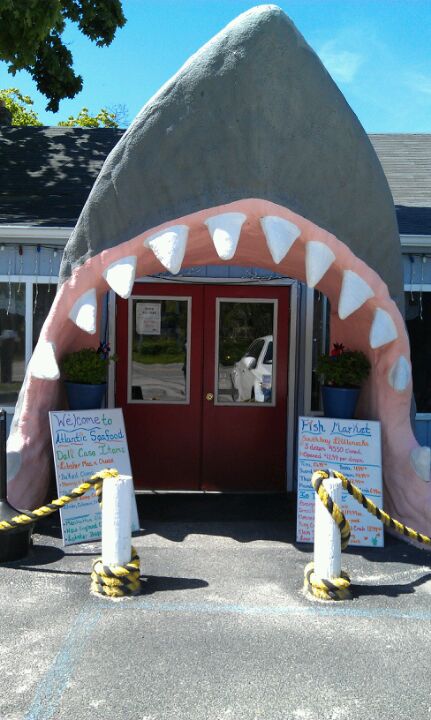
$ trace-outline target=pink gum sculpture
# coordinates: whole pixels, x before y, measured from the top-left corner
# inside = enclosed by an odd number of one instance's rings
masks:
[[[265,268],[295,278],[321,290],[331,302],[331,336],[336,341],[363,351],[371,361],[372,373],[361,394],[360,416],[381,421],[383,450],[384,509],[402,522],[425,534],[431,530],[430,449],[419,446],[413,434],[410,421],[412,386],[409,343],[403,319],[384,282],[339,239],[302,217],[277,204],[261,199],[246,199],[229,204],[203,210],[163,224],[110,249],[101,252],[73,271],[72,275],[61,287],[45,324],[27,372],[8,443],[9,482],[8,498],[16,507],[35,507],[46,499],[50,472],[50,438],[46,413],[62,404],[58,365],[64,354],[85,345],[95,346],[100,318],[101,297],[111,288],[126,299],[131,293],[135,276],[146,276],[168,270],[174,274],[187,267],[227,263]]]

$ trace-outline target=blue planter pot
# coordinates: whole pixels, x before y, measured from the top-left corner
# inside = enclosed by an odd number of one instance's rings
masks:
[[[324,415],[328,417],[347,419],[354,418],[355,410],[361,388],[343,388],[328,386],[322,386],[322,396]]]
[[[66,393],[70,410],[78,410],[97,409],[101,407],[106,391],[106,383],[94,385],[79,383],[68,382],[65,382]]]

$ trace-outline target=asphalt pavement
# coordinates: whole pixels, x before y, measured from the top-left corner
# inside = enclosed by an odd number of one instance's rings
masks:
[[[431,554],[387,536],[385,549],[352,549],[343,553],[343,567],[352,577],[354,600],[336,603],[315,601],[302,593],[303,568],[312,557],[312,546],[295,544],[295,512],[292,498],[269,496],[168,496],[140,496],[139,505],[142,532],[133,540],[141,559],[143,590],[141,597],[112,601],[89,594],[91,563],[100,553],[99,543],[62,547],[58,517],[38,524],[28,558],[0,566],[0,720],[85,720],[96,717],[125,720],[369,720],[408,717],[423,720],[431,718],[430,680],[431,618]]]

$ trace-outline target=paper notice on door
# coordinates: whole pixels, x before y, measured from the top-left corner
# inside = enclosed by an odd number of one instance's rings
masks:
[[[161,335],[161,303],[156,303],[142,302],[140,303],[136,303],[136,332],[140,335]]]

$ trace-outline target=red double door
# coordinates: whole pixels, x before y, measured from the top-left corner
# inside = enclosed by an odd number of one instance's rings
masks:
[[[118,300],[117,321],[116,405],[123,408],[135,488],[160,490],[283,491],[286,486],[286,460],[289,298],[289,286],[253,287],[217,285],[136,283],[130,300]]]

